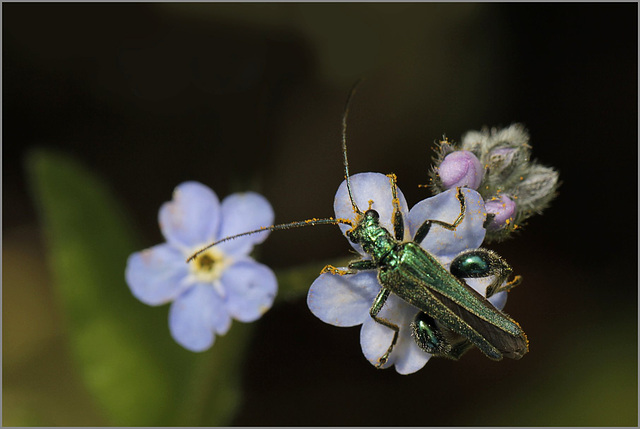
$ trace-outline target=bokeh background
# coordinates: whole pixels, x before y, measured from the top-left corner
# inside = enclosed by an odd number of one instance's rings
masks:
[[[3,425],[103,425],[111,423],[84,386],[68,344],[67,318],[61,310],[47,263],[47,248],[25,168],[25,157],[36,147],[71,155],[104,181],[123,206],[146,247],[163,241],[156,222],[158,209],[182,180],[199,180],[223,196],[246,188],[260,191],[274,204],[277,223],[332,215],[332,198],[341,180],[340,121],[351,84],[364,77],[352,105],[348,130],[351,171],[395,172],[410,205],[429,195],[416,185],[426,183],[434,142],[444,135],[458,141],[466,130],[523,122],[530,131],[534,157],[561,172],[560,196],[542,216],[533,217],[519,237],[490,247],[505,257],[525,281],[511,295],[506,309],[527,331],[532,351],[520,361],[491,362],[475,349],[458,362],[434,359],[410,377],[374,369],[361,354],[358,329],[325,325],[308,311],[304,297],[279,303],[258,322],[242,371],[243,399],[233,425],[357,425],[361,426],[500,425],[637,426],[638,155],[637,4],[170,4],[2,4],[3,33],[3,293]],[[261,246],[260,261],[279,269],[350,255],[349,246],[334,227],[318,227],[275,233]]]

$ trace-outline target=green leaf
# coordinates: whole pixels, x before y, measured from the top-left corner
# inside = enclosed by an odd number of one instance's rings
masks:
[[[137,301],[132,295],[124,280],[126,261],[130,254],[141,249],[121,207],[106,186],[89,171],[68,156],[44,151],[35,151],[28,156],[27,164],[33,192],[41,215],[48,246],[48,258],[53,273],[57,297],[64,314],[70,345],[78,367],[88,389],[102,408],[109,423],[120,426],[161,426],[195,424],[224,425],[229,423],[240,397],[239,376],[242,361],[238,353],[250,338],[251,327],[234,325],[226,337],[218,338],[212,350],[197,354],[184,350],[173,341],[169,333],[167,307],[149,307]],[[225,408],[212,403],[213,398]]]

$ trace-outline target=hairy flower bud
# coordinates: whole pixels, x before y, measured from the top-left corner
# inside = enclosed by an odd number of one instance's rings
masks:
[[[468,151],[456,151],[447,155],[442,162],[439,168],[438,173],[443,187],[447,189],[466,186],[472,189],[477,189],[481,182],[483,177],[483,166],[474,154]]]
[[[549,202],[555,195],[559,177],[558,172],[551,168],[542,166],[534,163],[526,172],[522,177],[521,182],[514,187],[514,192],[518,198],[518,204],[521,210],[530,210],[538,212],[547,206]]]
[[[487,174],[493,176],[495,182],[500,179],[505,181],[517,168],[528,161],[528,154],[521,148],[506,147],[506,146],[492,150],[487,157],[488,170]]]
[[[493,231],[497,231],[513,223],[516,210],[516,204],[512,199],[505,195],[500,195],[500,196],[485,202],[485,208],[488,214],[493,214],[493,218],[486,226],[487,230]]]

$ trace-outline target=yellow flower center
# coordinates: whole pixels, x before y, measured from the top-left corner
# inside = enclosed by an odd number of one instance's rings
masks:
[[[212,282],[219,279],[223,272],[230,262],[229,258],[222,252],[214,247],[206,251],[199,255],[195,259],[191,264],[191,270],[199,282]]]

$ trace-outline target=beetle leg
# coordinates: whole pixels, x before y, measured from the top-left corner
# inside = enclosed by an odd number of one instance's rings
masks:
[[[378,268],[374,261],[370,260],[360,260],[349,263],[348,269],[344,269],[338,268],[332,265],[327,265],[321,270],[320,274],[326,273],[328,272],[337,275],[347,275],[356,274],[357,271],[369,270],[373,270]]]
[[[397,196],[397,178],[395,174],[388,174],[387,176],[390,180],[391,185],[393,210],[392,221],[393,222],[395,239],[401,242],[404,238],[404,222],[400,208],[400,204],[399,200]]]
[[[461,356],[473,347],[473,345],[470,341],[466,339],[452,346],[450,353],[446,357],[450,358],[454,360],[458,360]]]
[[[344,269],[338,268],[330,264],[326,265],[321,271],[320,274],[326,273],[328,272],[337,275],[347,275],[356,274],[357,271],[374,270],[378,268],[375,262],[371,260],[359,260],[348,263],[348,269]]]
[[[457,279],[486,277],[495,276],[490,285],[486,289],[486,297],[488,298],[499,292],[507,291],[520,284],[522,278],[516,275],[511,281],[505,282],[511,275],[513,271],[506,261],[494,252],[490,250],[482,248],[465,250],[457,255],[450,264],[450,271]]]
[[[423,312],[418,312],[410,326],[412,336],[419,348],[425,352],[435,356],[442,357],[454,360],[459,360],[462,355],[472,348],[474,344],[470,340],[443,327],[439,326],[437,322],[427,314]]]
[[[327,265],[321,270],[320,274],[327,273],[327,272],[331,273],[335,275],[344,275],[353,274],[356,272],[349,270],[345,270],[337,268],[332,265]]]
[[[377,316],[384,305],[390,293],[389,289],[382,288],[376,297],[372,306],[370,309],[370,316],[377,322],[393,330],[394,334],[391,344],[383,356],[378,359],[378,362],[375,367],[379,369],[384,366],[397,341],[399,331],[399,327],[387,320]]]
[[[411,330],[411,334],[418,346],[424,351],[434,356],[442,357],[457,360],[474,345],[469,340],[453,334],[449,330],[438,327],[434,319],[424,312],[418,312],[410,326]]]
[[[516,275],[513,279],[507,282],[506,283],[496,287],[492,294],[492,295],[499,292],[505,291],[509,291],[520,284],[522,281],[522,276],[518,275]]]
[[[411,334],[417,345],[424,351],[432,355],[447,356],[451,350],[451,344],[436,324],[434,319],[430,317],[427,313],[422,312],[418,312],[414,318],[414,321],[410,324]]]
[[[374,261],[370,260],[359,260],[349,263],[349,266],[348,264],[349,269],[360,271],[365,270],[373,270],[378,268],[377,264]]]
[[[505,284],[504,287],[502,285],[512,273],[512,268],[505,264],[506,265],[496,267],[494,272],[490,273],[496,276],[490,285],[486,289],[486,297],[489,298],[499,292],[504,290],[508,290],[514,287],[521,282],[521,276],[516,276],[512,281]],[[502,259],[501,262],[505,262]]]
[[[427,235],[432,225],[436,224],[441,226],[446,229],[451,230],[455,230],[464,218],[466,211],[466,205],[463,193],[462,188],[458,187],[456,197],[460,203],[460,213],[454,222],[450,224],[446,222],[437,220],[425,220],[422,225],[418,229],[413,240],[418,243],[421,243]]]

